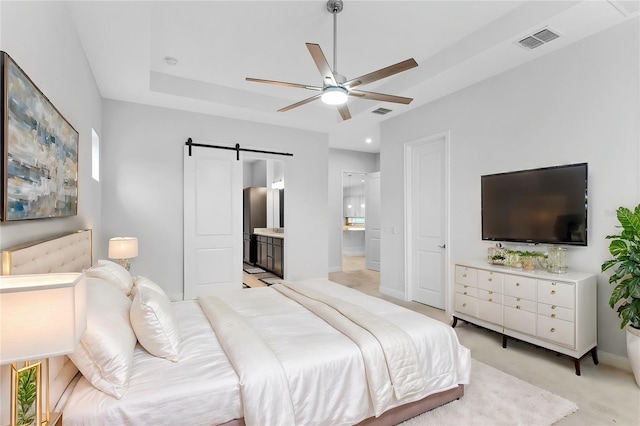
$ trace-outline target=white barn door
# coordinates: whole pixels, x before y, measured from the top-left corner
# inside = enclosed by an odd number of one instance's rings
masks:
[[[371,270],[380,271],[380,249],[381,233],[380,210],[380,172],[375,172],[367,174],[367,188],[365,198],[366,213],[365,228],[365,240],[366,268]]]
[[[237,162],[235,151],[205,148],[192,147],[192,156],[189,156],[189,147],[185,146],[184,151],[184,299],[192,299],[202,295],[210,294],[221,288],[242,288],[242,158]]]

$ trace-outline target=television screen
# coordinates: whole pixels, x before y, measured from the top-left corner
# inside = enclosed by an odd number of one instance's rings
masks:
[[[486,240],[576,245],[587,246],[587,163],[576,164],[481,176],[482,224],[482,239]]]

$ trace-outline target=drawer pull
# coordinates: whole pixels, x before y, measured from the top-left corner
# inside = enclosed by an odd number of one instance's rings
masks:
[[[517,284],[516,282],[516,286],[519,287],[520,285],[519,281]]]
[[[467,274],[463,274],[463,278],[466,278],[467,276]]]
[[[489,278],[488,281],[491,282],[492,282],[492,278]]]
[[[520,301],[521,299],[522,298],[517,298],[517,301]]]
[[[493,291],[489,291],[489,294],[493,294]]]
[[[551,328],[550,330],[551,332],[555,332],[555,328]]]
[[[556,316],[556,314],[551,314],[551,318],[555,318]]]
[[[516,309],[521,309],[521,306],[520,305],[516,305]]]
[[[465,303],[464,302],[462,306],[465,307],[468,305]]]
[[[551,284],[552,286],[556,286],[556,282],[552,282]]]
[[[463,294],[466,295],[467,295],[467,294],[466,290]]]
[[[556,309],[556,305],[552,305],[551,308],[552,309]]]
[[[489,298],[489,301],[492,302],[492,298]]]
[[[556,292],[557,291],[553,290],[551,292],[552,295],[556,294]]]
[[[464,288],[468,288],[470,286],[464,285]]]

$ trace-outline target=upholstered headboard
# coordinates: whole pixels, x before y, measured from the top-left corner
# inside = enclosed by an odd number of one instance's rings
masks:
[[[35,274],[57,272],[80,272],[92,265],[92,230],[82,230],[49,239],[5,250],[2,253],[2,275]]]
[[[81,230],[69,234],[12,248],[2,251],[2,275],[34,274],[64,272],[80,272],[84,269],[88,269],[92,264],[92,230]],[[65,356],[50,358],[49,364],[49,382],[50,400],[53,407],[78,371],[74,364]]]

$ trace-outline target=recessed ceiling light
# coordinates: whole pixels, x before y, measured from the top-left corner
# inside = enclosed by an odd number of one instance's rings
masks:
[[[367,143],[371,143],[372,141],[372,139],[370,138],[366,138],[365,142]]]
[[[167,57],[164,58],[164,60],[168,65],[173,66],[177,65],[178,61],[176,58],[167,56]]]

